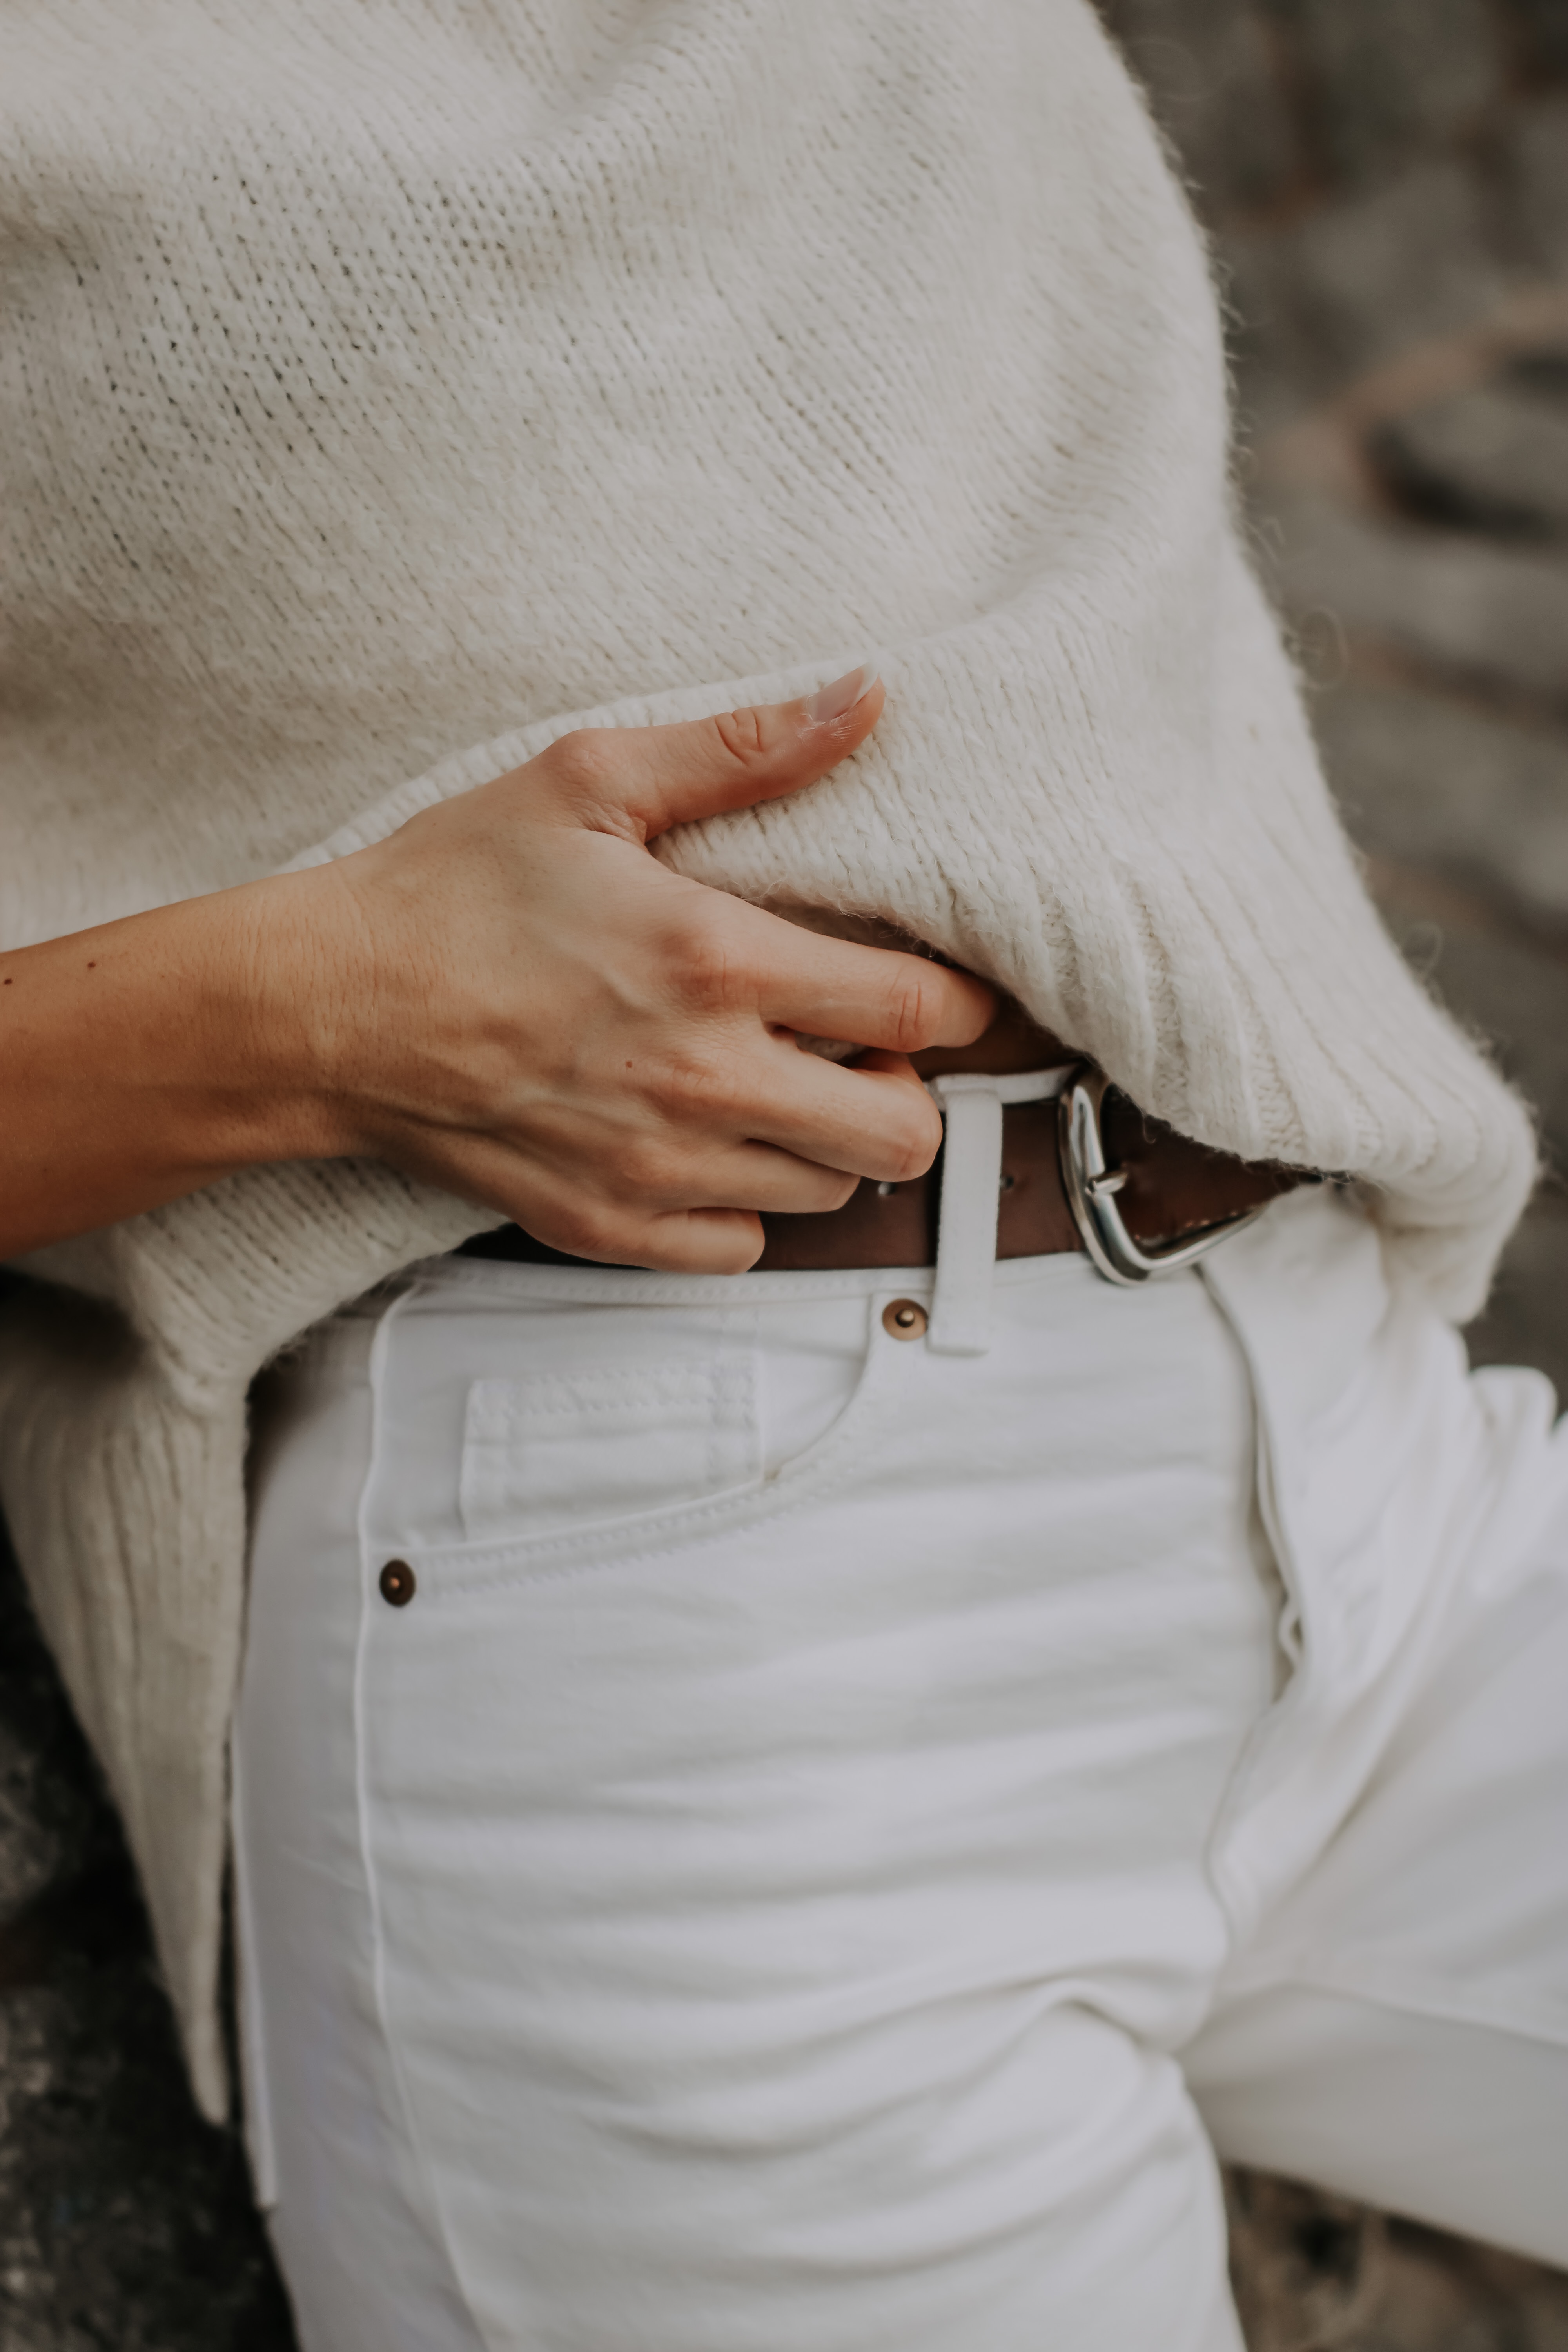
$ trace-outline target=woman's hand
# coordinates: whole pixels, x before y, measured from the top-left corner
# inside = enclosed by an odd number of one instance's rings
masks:
[[[675,824],[779,795],[818,780],[869,731],[882,709],[882,689],[858,672],[815,699],[662,729],[585,731],[564,739],[526,767],[436,809],[321,877],[352,905],[361,951],[351,962],[344,1039],[330,1056],[353,1143],[466,1196],[493,1204],[552,1245],[601,1260],[703,1271],[743,1269],[763,1246],[757,1210],[818,1211],[840,1205],[861,1176],[899,1181],[930,1166],[941,1123],[904,1055],[978,1034],[994,1009],[986,989],[921,959],[827,940],[668,872],[645,845]],[[852,1071],[799,1051],[795,1031],[883,1049]]]
[[[858,673],[809,700],[666,728],[584,731],[563,739],[521,770],[421,814],[384,843],[323,867],[214,895],[0,959],[0,1255],[116,1219],[258,1161],[309,1156],[374,1155],[519,1222],[552,1246],[603,1260],[701,1272],[743,1270],[763,1246],[757,1210],[829,1210],[864,1176],[899,1181],[930,1166],[941,1124],[905,1056],[925,1046],[964,1045],[986,1027],[994,1002],[982,984],[919,958],[823,938],[668,872],[645,844],[672,824],[796,790],[819,779],[876,724],[883,696]],[[851,1070],[799,1051],[795,1032],[847,1039],[876,1050]]]

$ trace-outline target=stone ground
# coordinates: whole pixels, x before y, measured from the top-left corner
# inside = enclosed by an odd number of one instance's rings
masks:
[[[1394,935],[1453,1009],[1486,1037],[1539,1108],[1549,1161],[1568,1160],[1568,0],[1103,0],[1194,187],[1230,294],[1247,499],[1263,561],[1295,633],[1331,777]],[[289,2315],[253,2213],[237,2142],[193,2116],[120,1840],[10,1569],[0,1573],[0,2352],[291,2352]],[[1237,2295],[1253,2352],[1568,2352],[1568,2280],[1528,2263],[1254,2174],[1230,2181]],[[1568,1390],[1568,1190],[1553,1178],[1520,1232],[1491,1311],[1472,1335],[1477,1358],[1537,1363]]]

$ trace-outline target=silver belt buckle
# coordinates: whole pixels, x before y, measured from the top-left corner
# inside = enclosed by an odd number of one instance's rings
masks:
[[[1116,1286],[1135,1287],[1154,1276],[1184,1268],[1260,1216],[1268,1202],[1238,1213],[1187,1238],[1146,1252],[1127,1230],[1115,1198],[1127,1181],[1127,1171],[1107,1164],[1100,1112],[1110,1082],[1103,1073],[1086,1064],[1069,1078],[1058,1099],[1058,1147],[1064,1187],[1083,1245],[1100,1275]]]

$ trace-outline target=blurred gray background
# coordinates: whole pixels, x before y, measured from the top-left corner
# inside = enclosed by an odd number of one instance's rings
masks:
[[[1231,316],[1245,484],[1260,560],[1296,639],[1331,780],[1394,937],[1454,1010],[1485,1036],[1539,1109],[1549,1161],[1568,1160],[1568,0],[1101,0],[1108,22],[1150,95],[1212,236]],[[191,2113],[119,1836],[10,1571],[0,1568],[0,2352],[291,2352],[293,2340],[232,2136],[206,2130]],[[1230,2181],[1237,2293],[1252,2352],[1568,2352],[1568,2279],[1258,2175]],[[1568,1192],[1552,1180],[1524,1223],[1474,1354],[1541,1365],[1568,1391]]]
[[[1454,1010],[1486,1036],[1540,1112],[1549,1161],[1568,1155],[1568,0],[1104,0],[1103,12],[1152,99],[1209,229],[1230,312],[1245,488],[1262,568],[1294,633],[1331,780],[1394,936]],[[1510,1255],[1492,1312],[1472,1337],[1477,1357],[1540,1363],[1568,1392],[1568,1192],[1544,1187]]]
[[[1229,310],[1246,497],[1260,564],[1294,637],[1330,778],[1387,922],[1407,956],[1461,1019],[1482,1035],[1538,1109],[1549,1170],[1568,1167],[1568,0],[1102,0],[1102,12],[1150,97],[1209,230]],[[1255,2352],[1568,2352],[1568,2278],[1252,2176],[1231,2182],[1237,2294]],[[1568,1191],[1551,1174],[1510,1249],[1490,1312],[1469,1334],[1475,1359],[1535,1363],[1568,1395]]]

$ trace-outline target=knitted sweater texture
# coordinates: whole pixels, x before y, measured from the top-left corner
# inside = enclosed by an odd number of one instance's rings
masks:
[[[0,945],[9,946],[347,849],[533,754],[567,728],[690,716],[795,691],[878,653],[889,705],[871,743],[815,792],[672,835],[658,853],[684,872],[752,898],[889,917],[1010,991],[1155,1113],[1230,1151],[1353,1172],[1366,1181],[1394,1268],[1458,1318],[1475,1310],[1533,1167],[1525,1114],[1400,965],[1372,913],[1324,793],[1288,664],[1232,526],[1222,352],[1203,251],[1138,100],[1082,0],[8,0],[0,97],[4,677]],[[258,1366],[312,1321],[391,1272],[496,1220],[374,1166],[339,1163],[264,1169],[37,1258],[0,1343],[0,1491],[41,1616],[126,1816],[203,2103],[225,2099],[216,2011],[227,1723],[242,1641],[246,1391]]]

